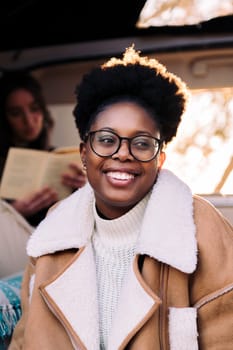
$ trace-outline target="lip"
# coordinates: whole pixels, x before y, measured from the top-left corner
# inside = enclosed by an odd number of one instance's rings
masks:
[[[123,168],[108,168],[110,169],[105,169],[103,173],[105,174],[108,182],[109,183],[113,186],[116,187],[126,187],[134,183],[137,176],[139,176],[139,172],[134,170],[135,169]]]
[[[32,128],[28,128],[24,130],[25,134],[30,135],[35,133],[36,131],[36,129],[31,127]]]
[[[111,178],[117,180],[126,181],[134,179],[135,175],[133,174],[127,173],[129,172],[123,172],[116,171],[112,172],[107,172],[106,175]]]
[[[112,173],[113,174],[118,174],[116,173],[123,174],[128,174],[128,175],[136,177],[137,176],[141,173],[139,172],[141,171],[127,167],[122,167],[116,168],[117,167],[112,168],[114,167],[109,168],[111,167],[103,169],[103,172],[106,174]]]

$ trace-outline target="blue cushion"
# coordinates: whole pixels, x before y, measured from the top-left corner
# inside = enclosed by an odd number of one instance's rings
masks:
[[[22,280],[22,272],[19,273],[2,279],[0,279],[0,350],[5,349],[5,343],[9,340],[11,336],[15,326],[19,319],[21,314],[20,292]]]

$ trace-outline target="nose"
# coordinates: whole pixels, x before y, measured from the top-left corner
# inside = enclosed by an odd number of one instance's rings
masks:
[[[121,140],[120,146],[118,150],[115,154],[113,154],[112,158],[114,159],[118,159],[122,161],[131,160],[133,160],[134,159],[132,155],[130,153],[129,145],[129,141],[127,140]]]
[[[33,118],[31,113],[29,112],[31,111],[24,111],[23,116],[23,118],[24,124],[29,126],[33,124]]]

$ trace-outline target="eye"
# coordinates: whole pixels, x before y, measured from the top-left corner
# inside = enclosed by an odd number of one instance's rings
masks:
[[[39,105],[36,103],[30,106],[30,111],[33,113],[41,113],[41,109]]]
[[[22,113],[21,109],[15,108],[14,108],[7,110],[7,112],[8,116],[14,118],[21,117]]]
[[[147,137],[143,137],[142,136],[134,138],[132,142],[132,146],[138,149],[145,150],[146,150],[154,146],[153,143],[152,139],[151,139]]]
[[[117,143],[117,139],[115,135],[109,133],[105,133],[101,132],[101,133],[96,134],[96,141],[103,146],[111,146],[116,144]]]

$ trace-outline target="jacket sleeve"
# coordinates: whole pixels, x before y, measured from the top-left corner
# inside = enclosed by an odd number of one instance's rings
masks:
[[[197,195],[194,199],[194,217],[197,229],[198,255],[198,265],[193,277],[191,290],[193,302],[197,310],[200,349],[216,350],[233,348],[233,301],[233,227],[223,215],[210,203]]]

